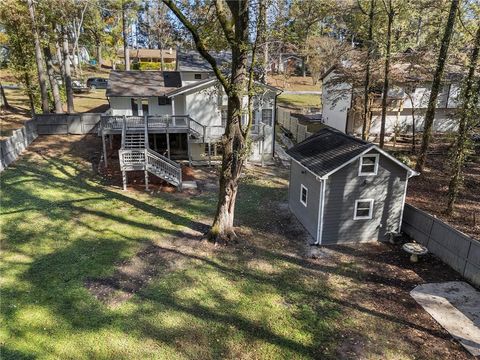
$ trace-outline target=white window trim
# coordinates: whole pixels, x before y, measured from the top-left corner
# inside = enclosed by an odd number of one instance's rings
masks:
[[[358,176],[373,176],[377,175],[378,171],[379,161],[379,154],[365,154],[360,157],[359,168]],[[363,158],[365,158],[366,157],[371,157],[375,158],[375,161],[374,172],[367,172],[369,173],[362,172]]]
[[[357,199],[356,201],[355,199],[354,215],[353,219],[356,220],[368,220],[373,218],[373,213],[374,199]],[[358,203],[360,202],[368,202],[370,203],[369,212],[368,216],[357,216],[357,211]]]
[[[308,199],[308,188],[306,187],[302,184],[301,185],[300,198],[300,202],[306,207],[307,207]],[[302,199],[302,196],[303,192],[304,188],[306,192],[306,199],[305,203]]]

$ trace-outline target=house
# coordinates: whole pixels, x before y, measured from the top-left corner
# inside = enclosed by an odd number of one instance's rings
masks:
[[[126,171],[137,170],[156,170],[148,167],[143,163],[151,156],[157,166],[171,172],[167,174],[153,173],[178,186],[182,183],[178,176],[179,161],[188,160],[190,165],[211,162],[212,157],[221,153],[220,141],[225,129],[226,121],[227,99],[216,78],[206,76],[212,71],[207,68],[193,70],[189,68],[183,71],[111,71],[106,94],[110,104],[110,110],[102,117],[100,128],[106,155],[106,139],[118,136],[122,138],[122,148],[119,154],[122,169],[126,184]],[[258,94],[254,98],[254,119],[251,131],[251,152],[249,160],[262,162],[273,158],[275,106],[277,88],[257,83]],[[134,158],[138,160],[139,164],[133,164]],[[245,114],[243,118],[246,124],[247,118]]]
[[[287,154],[292,158],[289,189],[289,206],[291,210],[315,240],[315,243],[323,245],[344,243],[388,240],[390,234],[400,232],[408,179],[417,173],[375,145],[350,136],[330,127],[325,127],[307,139],[288,150]]]
[[[325,124],[348,134],[361,134],[363,125],[363,87],[354,85],[343,77],[341,66],[333,66],[322,75],[322,117]],[[403,80],[394,82],[388,94],[386,124],[386,133],[391,134],[397,131],[404,133],[412,132],[415,117],[415,131],[423,131],[424,117],[427,109],[431,88],[431,84],[426,77],[419,78],[405,76]],[[457,125],[454,116],[458,103],[457,99],[460,87],[459,79],[457,74],[448,74],[438,97],[433,130],[437,132],[455,131]],[[380,133],[381,117],[381,108],[382,94],[381,89],[374,89],[371,94],[370,105],[370,134],[376,135]]]

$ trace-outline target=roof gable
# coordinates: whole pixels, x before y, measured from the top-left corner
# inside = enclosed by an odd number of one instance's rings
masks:
[[[375,145],[345,134],[335,129],[329,127],[325,127],[307,139],[288,150],[286,153],[296,161],[316,175],[325,178],[329,176],[357,159],[361,156],[373,149],[405,169],[412,176],[418,174],[407,166]]]

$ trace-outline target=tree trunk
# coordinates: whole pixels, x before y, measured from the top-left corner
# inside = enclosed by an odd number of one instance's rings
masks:
[[[62,46],[63,54],[63,61],[65,73],[65,86],[67,98],[67,113],[74,113],[73,91],[72,86],[71,71],[70,64],[70,59],[68,47],[68,40],[67,35],[64,28],[62,29],[63,41],[63,48]]]
[[[386,55],[384,71],[384,80],[382,96],[382,108],[381,119],[380,138],[379,143],[380,149],[384,147],[385,133],[387,110],[387,105],[389,86],[390,57],[391,55],[391,34],[394,15],[391,2],[390,3],[390,8],[388,14],[388,19],[386,41]]]
[[[52,55],[49,46],[44,46],[44,52],[46,63],[47,70],[49,81],[53,96],[55,108],[55,113],[63,113],[63,107],[61,99],[57,81],[56,82],[53,66],[52,59]]]
[[[98,43],[97,41],[96,48],[97,66],[95,66],[99,69],[101,69],[103,60],[102,57],[102,45],[99,41]]]
[[[425,116],[422,143],[416,166],[417,171],[422,172],[426,162],[427,153],[431,139],[431,135],[435,113],[438,94],[439,93],[442,80],[450,42],[454,28],[456,16],[459,4],[459,0],[452,0],[448,18],[443,37],[433,81],[427,109]]]
[[[234,228],[234,213],[239,179],[245,160],[248,156],[245,138],[242,132],[241,119],[243,97],[245,94],[248,47],[244,45],[248,42],[248,1],[228,1],[228,5],[235,21],[235,39],[231,44],[232,52],[231,75],[230,86],[228,90],[227,121],[225,133],[223,137],[223,148],[222,165],[219,182],[220,186],[217,210],[210,230],[207,235],[210,240],[223,242],[227,242],[235,237]]]
[[[2,83],[0,81],[0,109],[6,109],[10,108],[9,104],[8,103]]]
[[[41,47],[39,33],[36,24],[35,15],[35,11],[33,3],[33,0],[27,0],[29,9],[30,16],[32,23],[32,31],[34,36],[35,50],[35,54],[37,69],[39,83],[41,96],[41,105],[43,113],[49,113],[49,107],[47,85],[47,78],[44,67]]]
[[[362,135],[362,139],[364,140],[368,139],[369,135],[367,123],[368,122],[369,102],[370,78],[370,74],[371,60],[373,49],[373,24],[374,18],[375,0],[371,0],[370,4],[369,17],[368,40],[368,44],[366,64],[365,80],[364,89],[364,105]]]
[[[125,12],[126,12],[125,6],[125,2],[122,0],[122,25],[123,43],[123,47],[125,66],[125,70],[129,71],[130,69],[130,57],[127,39],[127,31],[126,16]]]
[[[34,92],[33,92],[31,83],[30,76],[28,72],[25,72],[24,75],[24,80],[26,88],[27,95],[29,99],[30,110],[33,118],[35,115],[35,109]]]
[[[465,83],[463,98],[463,102],[457,137],[455,141],[451,164],[451,179],[449,185],[448,193],[447,214],[453,214],[455,202],[457,198],[462,178],[462,172],[468,147],[468,136],[472,121],[475,116],[475,109],[478,105],[478,90],[475,85],[475,70],[478,62],[480,46],[480,23],[476,33],[474,48],[471,55],[469,70]]]

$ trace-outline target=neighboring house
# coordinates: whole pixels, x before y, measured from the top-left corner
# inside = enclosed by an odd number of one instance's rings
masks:
[[[149,49],[141,48],[139,49],[129,49],[129,55],[131,64],[143,62],[157,63],[161,63],[162,56],[163,54],[163,58],[164,64],[174,64],[176,60],[176,51],[171,48],[162,50],[158,49]],[[121,60],[123,64],[124,61],[124,52],[122,48],[116,51],[118,56]],[[170,69],[173,70],[173,68]]]
[[[136,138],[142,147],[147,147],[166,158],[170,162],[174,160],[188,160],[190,164],[208,161],[222,150],[219,144],[225,129],[226,119],[227,99],[215,77],[206,77],[208,70],[192,72],[188,69],[184,71],[111,71],[106,94],[111,105],[107,115],[103,116],[101,126],[103,137],[121,135],[124,150],[136,144],[129,145],[129,138]],[[275,104],[277,89],[267,85],[256,84],[261,91],[254,98],[254,120],[252,128],[252,139],[250,160],[260,162],[273,158],[274,134]],[[145,135],[137,134],[145,128]],[[202,77],[196,77],[197,72]]]
[[[388,240],[389,235],[400,232],[408,179],[417,173],[375,145],[350,136],[330,127],[325,128],[288,150],[287,154],[292,158],[289,191],[289,207],[315,240],[317,244],[335,244],[353,242],[379,241]]]
[[[182,84],[185,85],[214,77],[213,71],[209,63],[196,51],[182,51],[177,51],[176,70],[182,73]],[[225,51],[219,51],[217,52],[210,52],[217,62],[217,63],[222,70],[228,71],[232,58],[231,52]]]
[[[348,82],[342,80],[342,72],[335,67],[331,67],[322,77],[322,117],[325,124],[349,134],[361,134],[363,123],[362,115],[363,99],[363,89],[354,87]],[[394,84],[390,88],[387,106],[386,133],[390,134],[398,131],[406,133],[412,131],[413,124],[412,109],[415,116],[415,128],[418,132],[423,130],[425,114],[429,100],[431,84],[426,81],[412,80]],[[456,76],[452,76],[446,80],[438,97],[433,130],[437,132],[455,131],[457,125],[454,119],[454,114],[458,104],[457,99],[459,92],[459,82]],[[381,88],[377,92],[372,93],[370,134],[380,134],[381,114]]]

